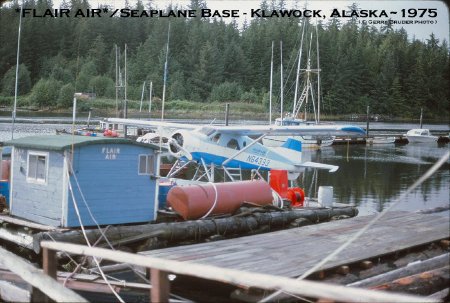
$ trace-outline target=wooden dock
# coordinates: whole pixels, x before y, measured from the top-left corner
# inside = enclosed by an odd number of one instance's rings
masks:
[[[293,278],[303,274],[349,239],[352,235],[369,222],[372,216],[366,216],[281,231],[208,243],[184,246],[141,252],[144,255],[180,261],[186,261],[227,268],[283,276]],[[360,238],[346,249],[333,260],[324,265],[320,270],[325,270],[353,263],[370,259],[448,238],[450,235],[448,218],[441,216],[403,212],[389,212]]]

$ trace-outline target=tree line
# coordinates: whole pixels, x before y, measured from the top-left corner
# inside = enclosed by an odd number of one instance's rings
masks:
[[[116,44],[121,50],[120,62],[122,79],[124,81],[124,45],[127,44],[127,99],[140,100],[144,81],[153,84],[153,95],[161,99],[169,22],[170,30],[166,100],[185,100],[204,103],[216,101],[259,103],[268,105],[272,42],[275,46],[274,57],[273,101],[277,107],[280,102],[280,41],[282,41],[285,109],[291,109],[294,94],[295,72],[295,61],[298,57],[302,28],[307,28],[305,38],[317,34],[319,50],[311,53],[311,62],[316,62],[318,52],[320,56],[322,112],[333,115],[364,113],[368,104],[372,112],[393,117],[416,117],[422,106],[429,117],[438,118],[448,117],[450,77],[448,41],[440,41],[432,34],[424,41],[409,37],[404,29],[396,30],[389,25],[379,28],[358,23],[356,17],[344,22],[338,17],[326,22],[319,22],[316,29],[308,19],[290,18],[256,18],[239,26],[236,21],[226,22],[220,19],[196,18],[27,18],[22,18],[19,78],[20,105],[41,108],[70,108],[74,92],[94,92],[98,98],[111,99],[111,107],[115,99],[116,63]],[[0,39],[2,43],[0,50],[0,105],[10,106],[14,89],[19,12],[19,1],[15,0],[12,4],[0,7]],[[26,0],[23,7],[43,12],[53,6],[51,0]],[[72,10],[90,8],[88,0],[63,0],[60,7]],[[263,0],[260,5],[262,9],[282,9],[286,5],[283,0],[277,2]],[[155,8],[152,0],[144,2],[139,1],[132,7],[127,1],[125,7],[140,10]],[[200,0],[191,0],[188,9],[207,8],[207,3]],[[307,57],[309,47],[303,46],[302,59]],[[167,10],[183,9],[169,6]]]

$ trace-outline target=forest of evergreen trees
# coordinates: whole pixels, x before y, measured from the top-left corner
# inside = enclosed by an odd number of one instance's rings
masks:
[[[279,42],[283,40],[283,54],[285,82],[285,108],[290,109],[293,95],[293,63],[298,53],[302,23],[300,18],[257,18],[241,26],[234,22],[225,22],[219,19],[188,18],[27,18],[22,19],[19,79],[20,106],[33,106],[37,108],[67,108],[71,106],[74,92],[94,92],[98,98],[115,99],[115,44],[121,48],[123,65],[123,49],[127,43],[128,99],[140,100],[143,82],[153,81],[154,96],[161,97],[168,26],[170,21],[170,46],[166,100],[184,100],[207,103],[214,101],[239,101],[268,104],[268,97],[272,40],[275,44],[274,98],[279,101],[280,79],[280,59]],[[355,18],[348,21],[336,18],[318,25],[318,37],[320,49],[322,112],[333,115],[365,112],[368,104],[372,112],[391,117],[417,117],[422,106],[429,118],[447,118],[449,113],[450,77],[448,41],[439,41],[433,34],[424,42],[408,36],[405,30],[395,30],[389,26],[378,28],[358,24]],[[15,11],[19,6],[19,1],[0,7],[0,106],[11,106],[14,87],[19,13]],[[26,0],[24,6],[42,11],[53,6],[51,0]],[[62,8],[76,9],[89,7],[88,0],[66,0],[61,3]],[[284,1],[271,1],[262,0],[261,8],[284,8]],[[143,10],[153,7],[152,1],[138,2],[133,8]],[[188,9],[204,8],[207,4],[200,0],[192,0]]]

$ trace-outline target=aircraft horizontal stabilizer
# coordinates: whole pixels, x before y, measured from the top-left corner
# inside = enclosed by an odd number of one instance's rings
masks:
[[[302,167],[309,167],[321,169],[326,169],[330,171],[328,172],[334,172],[338,170],[339,166],[325,164],[314,162],[306,162],[299,164],[295,164],[295,166]]]

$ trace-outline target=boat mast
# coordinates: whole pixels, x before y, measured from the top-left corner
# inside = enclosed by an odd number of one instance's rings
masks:
[[[298,56],[298,60],[296,78],[294,96],[293,109],[292,116],[293,114],[293,118],[294,118],[297,101],[298,91],[299,82],[300,70],[301,62],[302,50],[304,35],[306,25],[304,20],[303,18],[303,23],[301,39],[299,51]]]
[[[280,41],[280,60],[281,64],[280,69],[280,100],[281,106],[280,110],[281,116],[281,124],[279,125],[283,125],[283,102],[284,104],[283,95],[283,60],[282,45],[282,41]]]
[[[308,52],[307,65],[305,72],[306,72],[306,87],[305,106],[305,113],[304,120],[307,121],[307,107],[308,103],[309,91],[310,91],[312,95],[311,84],[310,80],[311,68],[311,48],[312,38],[312,34],[311,32],[310,39],[310,43]]]
[[[272,124],[272,97],[273,79],[273,61],[274,45],[274,41],[272,41],[271,52],[271,61],[270,74],[270,78],[269,101],[269,125]]]
[[[164,72],[163,87],[162,102],[162,106],[161,121],[165,120],[164,119],[164,113],[165,97],[167,80],[168,64],[169,43],[170,39],[170,21],[168,27],[168,32],[166,50],[166,55],[164,67]]]
[[[150,81],[149,92],[149,107],[148,112],[149,110],[149,117],[151,114],[152,98],[152,81]]]
[[[320,68],[319,51],[319,47],[318,32],[317,19],[316,21],[316,48],[317,56],[316,54],[317,60],[317,105],[317,123],[320,123],[320,110],[321,100],[320,81]]]
[[[143,100],[144,99],[145,87],[146,81],[144,81],[141,94],[140,110],[139,112],[142,112]]]
[[[422,119],[423,117],[423,107],[421,108],[420,117],[420,129],[424,128],[423,127]]]
[[[19,26],[18,31],[18,33],[16,61],[15,82],[15,87],[14,102],[12,114],[12,122],[11,139],[14,139],[14,131],[16,116],[17,105],[18,85],[18,77],[19,67],[20,47],[21,28],[22,20],[22,16],[23,2],[20,8]]]
[[[115,45],[115,71],[116,75],[115,82],[115,91],[116,111],[116,117],[119,117],[119,101],[118,103],[119,90],[122,86],[120,66],[120,50],[117,45],[116,43]]]
[[[124,57],[124,82],[125,80],[124,87],[124,117],[126,120],[127,116],[128,109],[127,102],[127,44],[125,44]]]

